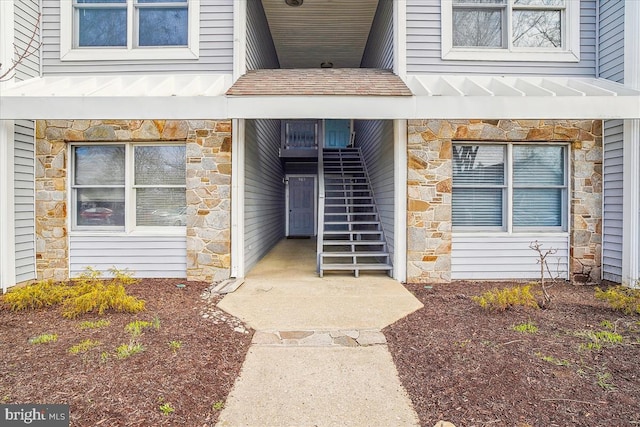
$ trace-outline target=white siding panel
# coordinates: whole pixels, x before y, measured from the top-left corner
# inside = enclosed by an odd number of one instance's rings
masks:
[[[592,0],[582,0],[580,17],[581,23],[581,35],[580,62],[568,62],[464,61],[441,60],[441,37],[440,0],[407,0],[407,72],[416,74],[425,73],[496,74],[535,75],[560,75],[591,76],[595,75],[596,29],[596,2]]]
[[[553,276],[559,276],[563,279],[568,279],[569,253],[569,240],[568,235],[562,235],[546,236],[541,234],[535,235],[482,235],[478,236],[466,235],[458,235],[454,233],[452,237],[451,263],[452,279],[457,280],[477,279],[488,280],[519,279],[540,279],[540,266],[537,262],[538,254],[528,246],[536,240],[541,244],[543,252],[552,248],[557,250],[557,254],[548,256],[548,265]]]
[[[361,64],[361,68],[372,68],[393,69],[393,2],[384,0],[379,2],[366,46]]]
[[[394,201],[395,190],[394,183],[394,146],[393,121],[359,121],[355,122],[354,126],[356,134],[356,146],[361,148],[363,156],[369,175],[377,207],[388,248],[392,259],[394,251],[394,212],[395,208]]]
[[[14,202],[15,234],[15,258],[16,282],[18,283],[36,278],[35,247],[35,177],[34,162],[35,154],[34,121],[20,120],[15,122],[14,141]]]
[[[39,8],[38,0],[15,0],[14,18],[15,40],[15,46],[17,53],[21,54],[27,50],[32,53],[19,63],[15,70],[15,77],[19,81],[39,76],[40,72],[40,50],[37,48],[40,41],[40,32],[36,30]],[[31,48],[29,48],[29,43],[32,38]]]
[[[162,72],[169,73],[187,72],[200,73],[231,73],[233,68],[233,0],[207,0],[201,1],[200,10],[200,57],[196,60],[157,60],[115,61],[69,61],[65,62],[60,60],[60,6],[58,0],[43,0],[43,74],[47,75],[64,74],[122,74]]]
[[[604,121],[603,132],[603,230],[602,267],[604,279],[620,283],[622,272],[623,201],[623,176],[622,172],[623,158],[623,122],[620,120]]]
[[[602,0],[600,6],[601,14],[599,18],[600,25],[598,46],[600,54],[599,65],[599,76],[605,78],[618,82],[623,82],[624,70],[624,1],[616,0]]]
[[[91,266],[107,275],[109,269],[114,267],[121,270],[129,270],[135,277],[144,278],[186,278],[186,236],[134,236],[130,235],[106,236],[75,236],[71,235],[69,241],[70,276],[74,277],[83,272],[86,267]]]
[[[280,120],[247,120],[245,130],[245,216],[244,220],[245,236],[245,272],[249,271],[275,244],[285,236],[285,190],[283,182],[284,174],[279,156],[280,138]]]
[[[246,54],[246,62],[248,70],[263,69],[271,69],[280,68],[276,51],[261,1],[249,1],[247,4],[247,31]]]

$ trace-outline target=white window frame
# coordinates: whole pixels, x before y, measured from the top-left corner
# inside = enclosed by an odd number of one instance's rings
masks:
[[[200,0],[188,0],[188,45],[184,47],[161,46],[147,47],[135,47],[133,43],[135,26],[133,25],[135,12],[134,0],[127,0],[127,47],[74,47],[74,33],[75,29],[73,0],[60,0],[60,60],[65,61],[94,61],[117,60],[173,60],[178,59],[191,60],[199,58],[199,50]]]
[[[135,185],[134,179],[135,175],[134,152],[135,147],[142,146],[185,146],[184,142],[168,142],[160,141],[138,142],[102,142],[77,143],[69,144],[69,151],[68,155],[70,165],[69,169],[68,198],[70,229],[72,235],[106,235],[186,235],[186,226],[136,226],[136,188],[145,187]],[[125,181],[124,185],[125,221],[124,226],[77,226],[77,217],[75,183],[75,147],[100,146],[106,145],[125,146]],[[186,191],[186,176],[185,178],[185,193]]]
[[[502,210],[503,214],[503,226],[456,226],[452,225],[452,231],[457,234],[468,234],[472,235],[483,234],[523,234],[538,233],[550,234],[565,233],[569,232],[570,216],[570,204],[571,180],[569,175],[571,170],[570,159],[570,147],[568,143],[552,142],[538,144],[530,141],[517,142],[491,141],[477,141],[455,140],[451,145],[480,145],[501,146],[505,147],[505,167],[504,171],[505,175]],[[518,145],[535,146],[558,146],[564,149],[564,180],[562,201],[561,226],[513,226],[513,194],[515,186],[513,176],[513,147]],[[524,188],[520,186],[516,188]]]
[[[580,2],[573,0],[565,0],[564,18],[561,22],[561,26],[563,45],[562,49],[536,48],[519,48],[511,46],[513,0],[507,0],[508,3],[505,8],[506,20],[504,28],[508,40],[504,48],[453,47],[453,0],[441,0],[441,56],[443,60],[501,61],[529,61],[552,62],[580,62]]]

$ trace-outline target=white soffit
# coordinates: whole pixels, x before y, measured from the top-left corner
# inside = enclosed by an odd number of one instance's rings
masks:
[[[640,118],[640,91],[603,79],[568,77],[521,77],[434,75],[408,75],[406,83],[415,96],[347,95],[268,95],[250,94],[239,96],[228,96],[224,94],[232,85],[232,75],[158,75],[42,77],[22,82],[3,88],[0,94],[0,119],[193,119],[328,118],[377,119],[634,119]]]
[[[62,76],[49,76],[32,79],[14,84],[2,90],[0,94],[0,119],[224,119],[228,117],[224,93],[231,86],[232,78],[231,74],[187,75],[176,75]]]
[[[640,117],[640,91],[631,89],[623,85],[604,79],[569,77],[524,77],[440,75],[408,75],[407,84],[414,94],[416,100],[414,118],[460,119],[498,119],[502,118],[523,119],[631,119]]]

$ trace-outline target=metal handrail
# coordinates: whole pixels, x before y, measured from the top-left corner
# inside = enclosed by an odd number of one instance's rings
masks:
[[[317,272],[320,273],[321,254],[324,246],[323,242],[324,224],[325,192],[323,157],[323,149],[319,147],[318,158],[318,200],[317,223]]]

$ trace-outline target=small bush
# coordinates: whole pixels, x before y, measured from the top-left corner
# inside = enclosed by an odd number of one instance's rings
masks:
[[[539,308],[537,301],[531,289],[531,285],[524,285],[498,289],[494,289],[486,292],[479,296],[473,296],[472,299],[483,309],[491,311],[504,311],[515,306],[522,306],[526,307]]]
[[[94,341],[90,339],[86,339],[75,345],[69,348],[69,353],[74,354],[84,353],[95,347],[99,346],[101,343],[98,341]]]
[[[114,277],[109,280],[101,280],[99,271],[88,267],[83,274],[72,280],[72,285],[64,283],[55,283],[51,281],[42,281],[35,284],[12,290],[1,298],[2,302],[12,310],[37,309],[61,304],[63,317],[75,318],[81,314],[93,312],[101,314],[108,310],[134,313],[144,310],[145,305],[144,301],[127,294],[124,286],[138,281],[128,274],[115,269],[109,270]]]
[[[144,351],[144,347],[139,343],[131,342],[128,344],[122,344],[116,348],[116,355],[119,359],[123,359],[142,352]]]
[[[29,339],[29,343],[32,344],[41,344],[53,342],[57,341],[59,335],[55,334],[47,334],[45,333]]]
[[[513,326],[513,330],[518,332],[525,333],[529,333],[533,334],[537,332],[538,331],[538,327],[536,325],[529,321],[529,322],[516,325]]]
[[[25,309],[39,309],[56,305],[60,303],[70,295],[70,287],[62,283],[56,283],[50,280],[46,280],[22,287],[12,289],[5,295],[1,298],[5,305],[14,311],[19,311]]]
[[[614,332],[604,330],[598,331],[580,331],[576,333],[576,336],[584,338],[589,341],[580,345],[580,349],[585,350],[599,350],[606,346],[614,346],[623,343],[623,336]]]
[[[119,312],[124,312],[135,313],[144,310],[145,306],[144,301],[127,294],[123,285],[111,283],[96,282],[90,284],[75,286],[75,295],[65,300],[62,305],[62,312],[64,317],[69,318],[75,318],[82,314],[94,312],[101,315],[108,310],[113,310]]]
[[[98,329],[104,327],[106,327],[110,325],[110,321],[108,320],[100,319],[102,320],[92,321],[84,321],[79,324],[80,329]]]
[[[607,302],[614,309],[622,312],[626,314],[640,314],[640,290],[632,289],[620,285],[613,287],[611,287],[604,291],[599,288],[596,288],[595,293],[596,298]]]
[[[163,404],[159,406],[160,411],[165,415],[168,415],[176,411],[170,403],[163,403]]]
[[[129,323],[125,326],[125,331],[131,334],[132,338],[135,338],[141,335],[143,330],[148,328],[152,328],[159,329],[159,323],[152,322],[146,321],[136,320]]]

